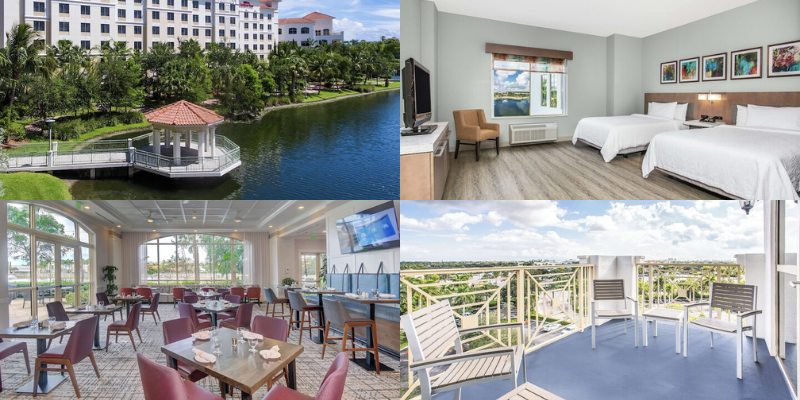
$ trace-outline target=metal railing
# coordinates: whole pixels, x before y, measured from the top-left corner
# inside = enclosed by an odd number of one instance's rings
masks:
[[[741,265],[734,263],[708,262],[668,262],[646,261],[637,263],[636,267],[637,285],[637,296],[641,306],[645,309],[649,309],[657,307],[668,308],[681,308],[686,303],[709,300],[712,282],[744,284],[744,269]],[[697,307],[696,312],[705,311]]]
[[[589,308],[591,296],[591,282],[594,266],[590,264],[568,264],[564,265],[547,265],[416,270],[401,270],[401,313],[407,313],[447,299],[453,309],[457,323],[462,329],[497,323],[522,322],[525,327],[525,336],[521,338],[507,330],[485,330],[461,341],[470,350],[523,343],[527,351],[533,351],[576,331],[582,331],[589,323]],[[404,399],[412,397],[418,385],[412,374],[408,373],[408,389],[402,397]],[[412,354],[407,348],[409,361]]]

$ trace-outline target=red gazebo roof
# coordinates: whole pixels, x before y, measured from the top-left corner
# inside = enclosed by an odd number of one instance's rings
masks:
[[[211,125],[223,121],[224,117],[208,109],[184,100],[160,107],[145,114],[146,119],[150,122],[164,125],[183,126]]]

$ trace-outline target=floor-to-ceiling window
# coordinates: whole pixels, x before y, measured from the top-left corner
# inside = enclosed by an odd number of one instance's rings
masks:
[[[92,261],[94,254],[94,241],[91,232],[74,219],[59,212],[40,205],[21,203],[8,203],[6,208],[8,227],[7,237],[8,251],[8,281],[11,323],[35,317],[47,317],[45,303],[53,301],[61,301],[67,307],[90,303],[93,282]]]
[[[300,262],[302,275],[301,278],[301,284],[304,286],[320,286],[324,274],[325,254],[323,253],[302,253],[300,256]]]
[[[191,284],[216,284],[249,283],[244,275],[244,245],[242,241],[224,236],[207,234],[179,234],[160,238],[149,241],[144,244],[145,254],[146,279],[149,284],[158,285]]]

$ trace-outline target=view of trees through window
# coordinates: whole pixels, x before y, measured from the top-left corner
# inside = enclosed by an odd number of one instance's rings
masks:
[[[205,234],[180,234],[160,238],[149,241],[145,244],[147,281],[154,284],[168,285],[173,284],[192,284],[199,283],[220,284],[241,283],[245,280],[243,264],[244,256],[244,245],[241,241],[224,236]]]

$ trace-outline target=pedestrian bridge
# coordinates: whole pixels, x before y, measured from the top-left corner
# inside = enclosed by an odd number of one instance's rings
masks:
[[[5,172],[73,170],[87,169],[92,170],[103,168],[130,167],[131,171],[138,170],[147,171],[172,178],[191,177],[220,177],[230,172],[241,165],[239,146],[224,136],[217,135],[213,147],[203,146],[191,135],[184,141],[175,140],[167,145],[160,143],[154,146],[153,142],[155,135],[146,134],[130,139],[81,142],[53,142],[52,149],[48,143],[39,143],[25,144],[4,150],[8,160],[6,165],[0,168]],[[176,144],[180,149],[172,149]]]

